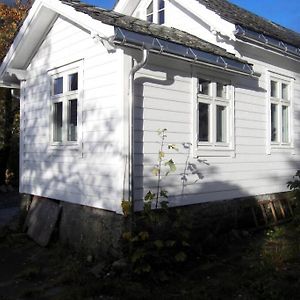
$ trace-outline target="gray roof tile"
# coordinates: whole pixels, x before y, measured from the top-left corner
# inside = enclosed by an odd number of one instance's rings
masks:
[[[277,39],[295,46],[300,48],[300,34],[259,16],[225,0],[196,0],[222,17],[224,19],[234,24],[242,26],[257,32],[265,34]]]
[[[221,56],[245,63],[247,62],[238,58],[234,55],[228,52],[222,48],[212,44],[186,32],[173,28],[148,22],[146,21],[112,11],[110,11],[97,7],[83,3],[77,0],[59,0],[63,3],[73,7],[77,11],[87,14],[94,19],[98,20],[106,24],[119,27],[131,31],[152,36],[183,45]]]

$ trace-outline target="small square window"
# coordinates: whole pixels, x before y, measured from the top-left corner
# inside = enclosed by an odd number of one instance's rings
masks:
[[[199,79],[198,84],[198,90],[199,94],[206,95],[210,95],[210,81],[208,81],[204,79]]]
[[[74,91],[78,90],[78,73],[73,73],[75,74],[71,74],[68,76],[69,80],[69,91]]]
[[[219,97],[224,99],[228,98],[227,97],[226,89],[227,91],[226,85],[217,82],[216,84],[217,88],[217,97]]]
[[[279,95],[278,90],[278,82],[271,80],[271,97],[276,98],[278,98],[278,93]]]
[[[53,95],[58,95],[63,93],[63,77],[59,77],[59,78],[54,79],[53,86]]]

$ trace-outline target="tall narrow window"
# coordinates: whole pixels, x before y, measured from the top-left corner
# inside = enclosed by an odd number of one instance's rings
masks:
[[[273,142],[277,142],[278,140],[278,105],[272,103],[271,106],[271,141]]]
[[[147,21],[152,23],[153,21],[153,1],[151,1],[151,2],[147,8],[147,15],[146,13],[147,17]]]
[[[52,92],[51,96],[52,116],[52,142],[56,145],[73,144],[78,141],[78,114],[79,92],[79,68],[74,65],[69,65],[50,72],[51,80],[51,88]]]
[[[270,120],[271,140],[271,144],[275,147],[289,145],[291,144],[290,123],[290,108],[291,104],[290,93],[290,83],[280,78],[274,78],[276,77],[270,79]]]
[[[216,107],[216,142],[225,143],[227,142],[227,110],[226,106],[222,106],[218,105]]]
[[[77,99],[72,99],[74,100],[69,100],[68,107],[68,141],[77,141]]]
[[[63,103],[61,102],[57,102],[59,103],[54,103],[53,108],[53,141],[58,142],[62,142],[62,137],[63,119]]]
[[[209,142],[209,104],[199,102],[199,123],[198,140],[201,142]]]
[[[165,23],[165,1],[163,0],[158,0],[158,24],[160,24],[160,25]]]
[[[228,92],[230,87],[221,82],[207,80],[199,77],[198,82],[198,146],[213,147],[213,148],[222,147],[223,150],[230,145],[231,141],[229,141],[229,109],[231,106],[231,100]]]

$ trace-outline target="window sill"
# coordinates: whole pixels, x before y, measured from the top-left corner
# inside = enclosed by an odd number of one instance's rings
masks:
[[[195,148],[195,157],[199,158],[200,157],[235,157],[235,150],[227,145],[214,145],[216,146],[210,145],[198,145],[196,150]]]
[[[295,149],[296,148],[290,145],[271,144],[270,151],[271,149],[270,153],[271,151],[270,155],[272,153],[290,153],[294,154]]]
[[[74,156],[75,155],[82,156],[82,148],[81,148],[79,143],[77,142],[75,143],[61,143],[49,144],[48,149],[49,156],[56,155],[61,155],[59,154],[68,155]]]

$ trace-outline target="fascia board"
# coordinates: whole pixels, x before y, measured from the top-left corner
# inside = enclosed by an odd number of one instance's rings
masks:
[[[236,28],[235,29],[235,24],[229,22],[222,18],[214,12],[208,9],[202,4],[195,0],[191,1],[181,0],[168,0],[172,3],[176,3],[183,8],[187,10],[193,15],[200,19],[206,24],[210,27],[211,31],[221,34],[223,36],[227,36],[231,40],[236,40],[234,33]]]
[[[128,15],[132,15],[135,9],[136,9],[140,2],[140,0],[120,0],[115,6],[113,9],[115,11],[124,14]]]
[[[2,78],[8,65],[14,57],[17,49],[21,41],[24,37],[26,33],[29,29],[32,22],[34,18],[40,9],[41,7],[41,2],[37,0],[38,1],[35,1],[31,9],[30,9],[29,13],[19,31],[13,42],[1,65],[0,66],[0,79]]]
[[[37,17],[40,11],[44,8],[50,9],[58,15],[60,15],[89,32],[94,34],[96,33],[102,36],[106,36],[108,37],[114,35],[114,26],[104,24],[99,21],[95,20],[89,16],[81,12],[77,12],[74,8],[59,1],[55,0],[36,0],[33,5],[28,14],[14,41],[2,63],[0,67],[0,80],[4,75],[4,74],[11,63],[16,57],[18,50],[26,41],[26,34],[31,30],[34,25],[34,21]],[[42,39],[43,35],[35,37],[38,39]],[[48,17],[53,19],[53,16]]]

